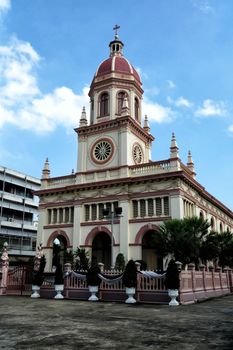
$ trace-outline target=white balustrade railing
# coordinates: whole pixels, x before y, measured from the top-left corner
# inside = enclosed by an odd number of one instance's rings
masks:
[[[127,167],[123,169],[119,168],[110,169],[106,170],[102,170],[85,173],[77,173],[76,175],[72,175],[58,178],[54,178],[48,179],[47,184],[47,188],[54,187],[59,187],[77,184],[82,183],[87,183],[99,181],[115,179],[122,178],[129,176],[130,177],[134,177],[144,175],[157,174],[175,171],[178,170],[176,163],[169,160],[163,160],[165,161],[147,163],[145,164]]]

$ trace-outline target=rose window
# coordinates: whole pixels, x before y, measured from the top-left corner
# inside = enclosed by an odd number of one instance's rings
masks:
[[[98,142],[94,148],[93,153],[94,157],[97,161],[102,162],[106,161],[111,157],[112,153],[112,146],[108,141],[104,140],[99,142]]]

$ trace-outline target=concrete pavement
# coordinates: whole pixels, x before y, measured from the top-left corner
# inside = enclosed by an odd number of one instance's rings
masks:
[[[95,302],[68,300],[57,300],[33,299],[26,297],[2,296],[0,300],[0,350],[25,349],[82,350],[90,349],[97,350],[111,349],[124,350],[128,349],[139,350],[145,349],[198,350],[206,349],[233,350],[233,296],[219,298],[193,305],[173,307],[162,305],[127,305],[123,303]]]

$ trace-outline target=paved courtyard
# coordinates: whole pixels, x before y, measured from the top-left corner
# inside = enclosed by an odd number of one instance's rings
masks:
[[[224,297],[193,305],[174,307],[155,305],[126,305],[122,303],[93,302],[70,300],[56,300],[32,299],[25,297],[1,296],[0,301],[1,316],[0,321],[0,349],[54,349],[72,350],[101,349],[122,350],[131,349],[135,350],[150,349],[170,349],[175,350],[190,349],[215,349],[222,350],[233,349],[233,296]]]

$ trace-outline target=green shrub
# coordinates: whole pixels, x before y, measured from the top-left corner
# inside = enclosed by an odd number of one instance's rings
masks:
[[[64,284],[64,280],[62,266],[61,264],[58,264],[56,268],[55,275],[55,279],[54,284],[57,285],[62,285]]]
[[[174,259],[171,259],[168,265],[167,271],[166,272],[165,281],[165,285],[167,289],[179,289],[180,283],[178,267],[177,266]]]
[[[99,286],[101,282],[101,280],[98,276],[98,275],[100,272],[100,270],[98,266],[97,261],[98,260],[94,259],[93,258],[91,266],[88,270],[87,275],[87,282],[88,286]]]
[[[130,288],[136,288],[137,284],[137,268],[134,261],[131,258],[127,264],[125,268],[125,269],[122,280],[125,287]]]

